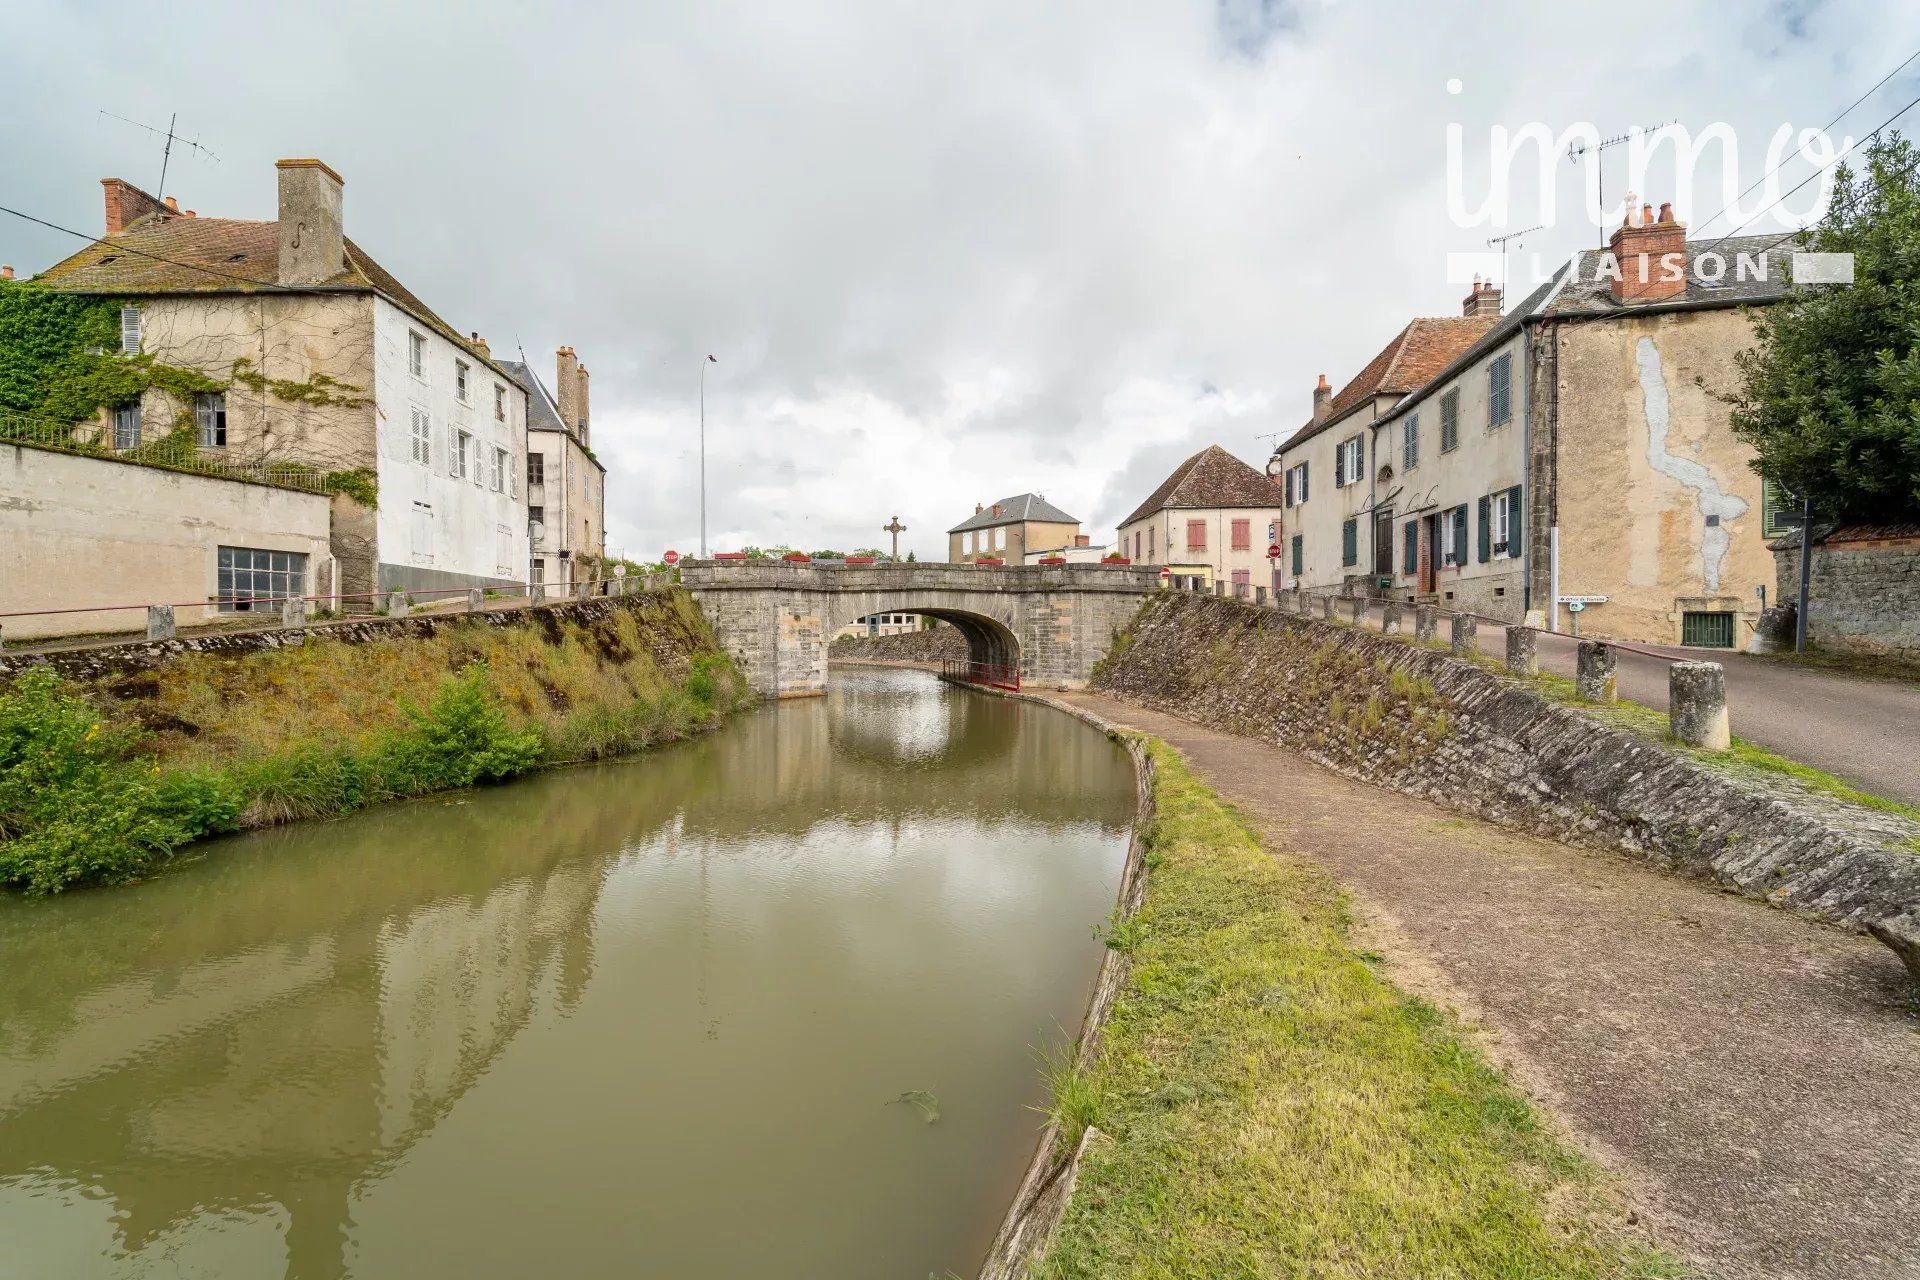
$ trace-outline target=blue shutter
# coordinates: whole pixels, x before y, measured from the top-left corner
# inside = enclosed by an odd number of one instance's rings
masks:
[[[1357,520],[1350,518],[1344,522],[1342,529],[1342,543],[1343,567],[1353,567],[1357,562]]]
[[[1292,573],[1298,577],[1303,571],[1303,549],[1302,536],[1297,534],[1291,538],[1291,557]]]
[[[1468,509],[1465,504],[1460,504],[1455,510],[1454,532],[1455,538],[1455,564],[1462,567],[1467,563]]]
[[[1409,521],[1404,526],[1404,572],[1408,574],[1416,573],[1418,569],[1418,521]]]
[[[1509,537],[1508,550],[1510,557],[1519,558],[1522,554],[1524,543],[1523,533],[1524,525],[1521,486],[1516,485],[1508,490],[1510,508],[1509,517]]]
[[[1491,496],[1483,496],[1478,499],[1477,510],[1479,526],[1478,533],[1478,562],[1484,564],[1491,559]]]

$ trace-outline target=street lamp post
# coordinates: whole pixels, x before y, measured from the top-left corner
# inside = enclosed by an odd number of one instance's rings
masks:
[[[706,512],[705,431],[704,386],[707,365],[718,361],[709,353],[701,363],[700,394],[699,462],[699,487],[700,559],[708,559]]]

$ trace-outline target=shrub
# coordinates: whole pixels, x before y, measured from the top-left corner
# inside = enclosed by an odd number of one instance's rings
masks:
[[[407,795],[505,780],[536,766],[544,753],[539,733],[513,730],[493,689],[488,685],[486,665],[477,661],[443,686],[426,713],[413,712],[413,730],[388,740],[381,763],[382,781],[394,795]]]

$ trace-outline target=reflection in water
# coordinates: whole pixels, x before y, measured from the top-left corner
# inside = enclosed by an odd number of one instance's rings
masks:
[[[1094,730],[1044,708],[945,689],[917,672],[838,674],[830,697],[750,715],[710,738],[648,757],[211,845],[205,859],[137,888],[0,907],[0,1275],[361,1275],[916,1276],[974,1267],[1033,1142],[1038,1088],[1030,1046],[1078,1020],[1099,956],[1089,930],[1113,902],[1133,791],[1123,754]],[[933,1127],[889,1101],[910,1088],[935,1092],[944,1117]]]

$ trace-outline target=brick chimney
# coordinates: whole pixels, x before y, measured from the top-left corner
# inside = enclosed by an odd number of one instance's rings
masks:
[[[977,502],[975,510],[976,515],[981,513],[984,509],[983,504]]]
[[[319,284],[337,277],[344,269],[342,202],[343,178],[319,159],[294,158],[278,160],[278,284],[299,286]]]
[[[13,280],[15,276],[14,268],[9,265],[0,265],[0,280]]]
[[[581,415],[579,399],[579,361],[572,346],[562,346],[556,350],[555,395],[556,407],[563,424],[570,428],[576,427]]]
[[[1318,379],[1318,383],[1313,393],[1313,422],[1317,424],[1325,421],[1331,415],[1332,391],[1323,372]]]
[[[1503,290],[1489,281],[1483,281],[1476,275],[1470,294],[1463,300],[1462,313],[1465,317],[1488,316],[1499,317],[1503,310]]]
[[[1620,302],[1655,302],[1682,295],[1686,290],[1689,265],[1685,229],[1675,218],[1670,203],[1661,204],[1657,217],[1649,203],[1639,206],[1637,221],[1632,194],[1628,194],[1626,219],[1610,238],[1609,247],[1618,275],[1610,281],[1613,298]]]
[[[141,218],[161,212],[164,207],[158,200],[144,191],[118,178],[101,179],[105,197],[105,235],[113,235],[123,232]]]
[[[477,331],[471,333],[470,346],[482,359],[490,359],[490,348],[488,343]]]
[[[1002,504],[998,503],[993,504],[992,512],[993,516],[997,518],[1001,516],[1002,512]]]
[[[1074,534],[1073,546],[1077,548],[1084,548],[1090,546],[1090,535],[1084,534]]]

